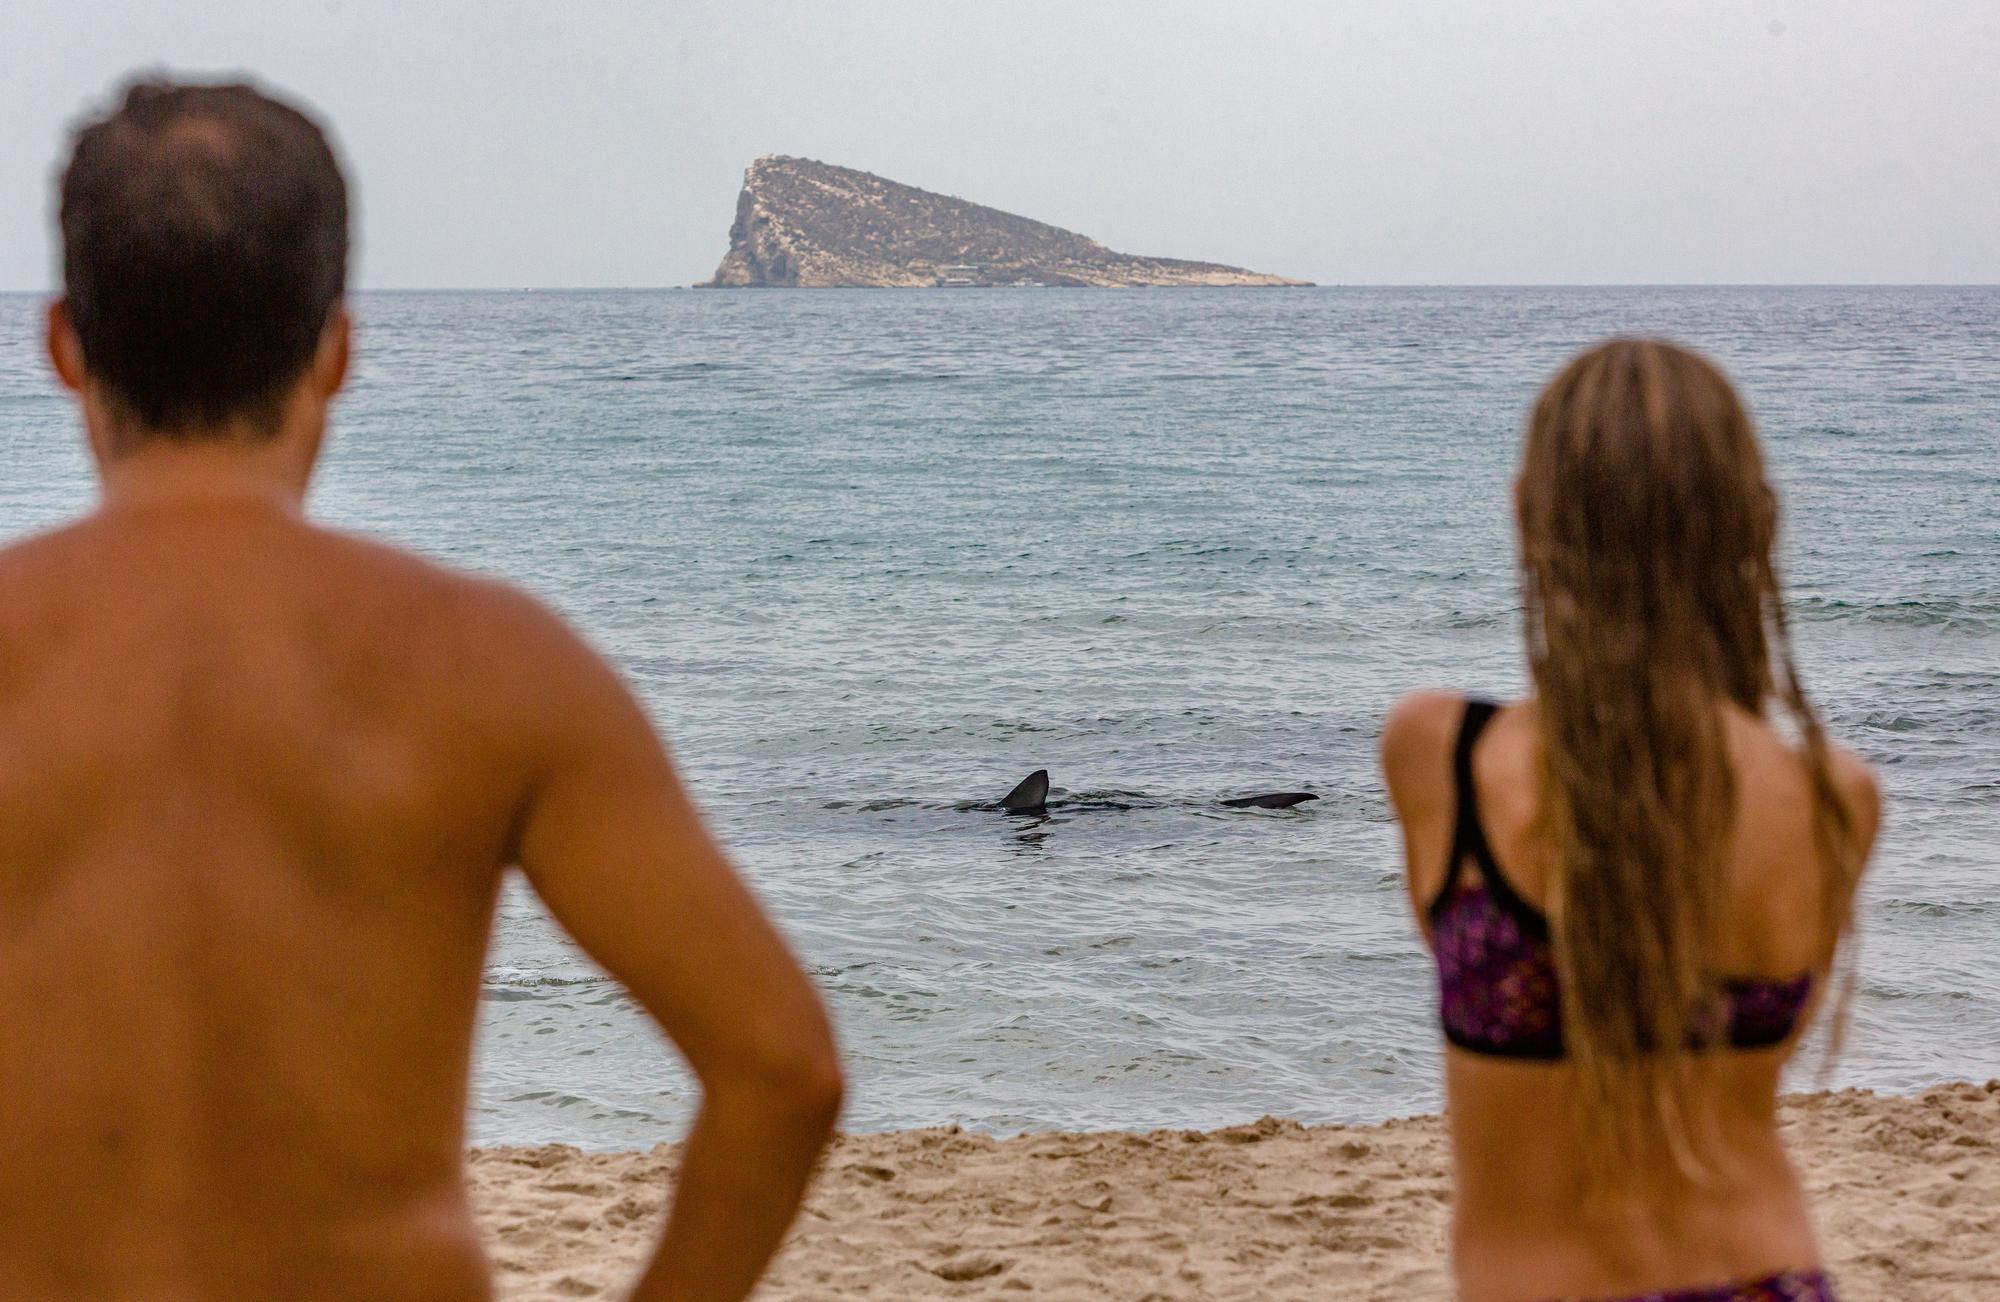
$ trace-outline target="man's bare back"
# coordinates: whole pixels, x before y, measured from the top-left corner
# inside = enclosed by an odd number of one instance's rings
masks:
[[[481,1267],[458,1181],[467,1062],[488,921],[529,769],[505,702],[546,687],[506,671],[504,598],[392,554],[314,531],[267,502],[213,501],[121,509],[0,555],[0,891],[0,1016],[10,1050],[0,1057],[0,1141],[4,1277],[19,1288],[33,1257],[46,1257],[38,1293],[162,1295],[192,1276],[277,1294],[307,1280],[408,1281],[411,1296],[478,1296]]]
[[[562,924],[663,1024],[705,1087],[669,1226],[640,1296],[738,1298],[749,1290],[790,1218],[840,1100],[833,1045],[817,996],[701,825],[642,711],[611,670],[555,618],[514,591],[308,524],[299,505],[347,359],[348,322],[338,306],[268,421],[243,417],[192,438],[138,431],[61,301],[51,310],[51,356],[79,397],[106,491],[102,508],[79,523],[0,551],[0,1122],[0,1295],[42,1298],[485,1298],[490,1285],[461,1182],[468,1063],[489,924],[502,873],[519,863]]]

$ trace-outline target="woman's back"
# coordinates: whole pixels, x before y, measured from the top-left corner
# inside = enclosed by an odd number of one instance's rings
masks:
[[[1777,1136],[1774,1104],[1780,1070],[1795,1041],[1703,1053],[1699,1093],[1713,1126],[1702,1149],[1705,1179],[1691,1179],[1668,1158],[1630,1171],[1615,1193],[1591,1186],[1587,1156],[1578,1140],[1575,1082],[1545,1021],[1556,992],[1513,972],[1498,979],[1504,990],[1468,991],[1468,1002],[1488,1010],[1486,1025],[1460,1011],[1461,1028],[1445,1059],[1455,1163],[1457,1268],[1464,1297],[1474,1302],[1518,1302],[1555,1297],[1610,1297],[1810,1269],[1819,1261],[1804,1198]],[[1534,853],[1539,767],[1533,703],[1497,711],[1466,750],[1472,807],[1462,815],[1454,761],[1467,714],[1479,725],[1479,707],[1454,696],[1425,692],[1400,704],[1384,732],[1385,769],[1405,830],[1411,898],[1434,944],[1434,924],[1459,925],[1449,906],[1488,910],[1492,893],[1511,894],[1532,916],[1545,910],[1550,884],[1546,858]],[[1824,873],[1816,860],[1812,787],[1799,756],[1761,721],[1724,704],[1726,746],[1737,789],[1737,816],[1722,841],[1728,908],[1720,937],[1720,967],[1751,991],[1788,989],[1819,966],[1827,947],[1818,931]],[[1842,790],[1872,825],[1872,782],[1861,765],[1842,755],[1835,763]],[[1517,928],[1476,939],[1493,950],[1537,943]],[[1483,867],[1460,839],[1469,818],[1489,850]],[[1490,965],[1456,974],[1469,982],[1495,975]]]
[[[1724,375],[1706,360],[1662,340],[1615,339],[1575,357],[1539,395],[1529,420],[1514,491],[1530,701],[1508,710],[1432,693],[1402,701],[1384,728],[1384,771],[1405,835],[1410,891],[1438,964],[1457,1187],[1457,1267],[1463,1294],[1476,1302],[1524,1302],[1552,1297],[1827,1298],[1804,1198],[1778,1138],[1774,1109],[1781,1068],[1837,964],[1877,815],[1872,777],[1828,742],[1793,665],[1776,564],[1778,509],[1751,420]],[[1766,722],[1781,710],[1799,740],[1793,746]]]

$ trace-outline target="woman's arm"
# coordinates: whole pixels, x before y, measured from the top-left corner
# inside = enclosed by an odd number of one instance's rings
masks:
[[[1453,741],[1464,712],[1464,697],[1454,693],[1428,690],[1411,693],[1395,703],[1385,719],[1381,741],[1381,767],[1390,803],[1401,829],[1405,860],[1405,877],[1411,909],[1428,942],[1428,904],[1442,886],[1454,803],[1451,757]]]

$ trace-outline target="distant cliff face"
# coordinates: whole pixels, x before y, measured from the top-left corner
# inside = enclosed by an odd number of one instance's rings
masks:
[[[1306,283],[1221,265],[1114,253],[1082,235],[987,207],[893,182],[868,173],[793,157],[767,156],[749,166],[730,233],[731,246],[712,280],[699,287],[829,287],[1045,285],[1060,286],[1284,286]]]

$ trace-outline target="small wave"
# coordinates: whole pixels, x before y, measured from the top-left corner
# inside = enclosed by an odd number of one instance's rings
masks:
[[[1927,725],[1925,721],[1913,715],[1900,711],[1877,710],[1864,713],[1854,720],[1855,727],[1900,733],[1923,731]]]
[[[809,973],[817,979],[831,980],[878,967],[878,963],[871,959],[842,965],[817,964],[809,968]]]
[[[847,379],[847,387],[863,389],[904,385],[918,385],[954,381],[968,378],[965,372],[926,372],[881,371],[855,373]]]
[[[1956,1002],[1973,999],[1974,995],[1970,991],[1951,989],[1916,989],[1905,986],[1863,981],[1859,993],[1866,998],[1889,1001],[1922,1000],[1937,1000]]]
[[[1066,803],[1117,801],[1141,801],[1154,799],[1147,792],[1116,788],[1102,788],[1071,791],[1062,791],[1061,798]]]
[[[669,382],[696,380],[712,374],[746,371],[751,368],[746,364],[739,362],[709,361],[697,361],[666,366],[652,372],[646,377]]]
[[[518,969],[502,969],[488,972],[483,985],[483,998],[492,1003],[530,1002],[567,996],[594,995],[585,1002],[602,1003],[609,997],[615,1002],[624,996],[608,978],[599,976],[575,977],[524,972]]]
[[[1872,601],[1856,601],[1814,596],[1791,602],[1791,612],[1800,619],[1819,621],[1852,619],[1905,627],[1934,628],[1968,632],[1989,632],[2000,628],[2000,604],[1948,598]]]
[[[486,970],[485,979],[488,985],[506,985],[523,988],[571,988],[603,984],[607,978],[596,975],[567,976],[512,967],[493,967]]]
[[[1996,905],[1978,902],[1949,902],[1907,899],[1890,899],[1882,902],[1879,907],[1886,912],[1902,916],[1932,919],[1961,919],[1987,916],[1995,911]]]

